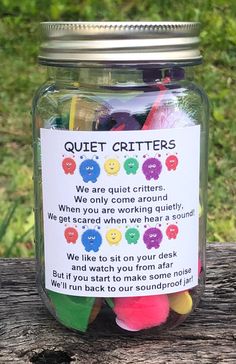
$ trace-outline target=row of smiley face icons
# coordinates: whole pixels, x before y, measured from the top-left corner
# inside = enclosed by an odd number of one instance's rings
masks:
[[[97,161],[93,159],[86,159],[80,164],[79,169],[81,175],[85,183],[86,182],[90,181],[95,183],[100,174],[101,169]],[[162,164],[160,160],[155,157],[152,157],[145,160],[142,164],[142,171],[145,176],[147,180],[154,179],[154,180],[158,179],[160,174],[162,170]],[[117,159],[111,158],[105,161],[104,165],[104,169],[108,175],[112,176],[116,176],[119,172],[121,168],[120,162]],[[128,175],[132,174],[135,175],[139,169],[140,165],[138,159],[131,157],[125,160],[123,166],[126,173]],[[65,174],[69,174],[73,175],[75,171],[77,166],[75,160],[70,157],[65,157],[62,162],[62,167]],[[178,163],[178,159],[175,155],[171,155],[166,158],[165,164],[169,172],[171,170],[176,170]]]
[[[82,243],[84,246],[86,251],[92,251],[97,252],[102,243],[102,237],[99,231],[95,229],[88,229],[83,232],[81,239]],[[156,227],[153,227],[146,229],[143,235],[143,241],[148,249],[154,248],[157,249],[162,241],[163,237],[162,231]],[[106,237],[107,242],[111,245],[118,245],[122,239],[122,235],[121,231],[115,228],[107,230]],[[140,233],[138,229],[134,227],[127,229],[125,233],[125,238],[128,244],[137,244],[140,238]],[[75,244],[77,242],[79,235],[77,229],[73,227],[67,227],[64,232],[65,240],[69,243]],[[166,229],[166,236],[170,239],[176,239],[179,231],[177,225],[171,224]]]

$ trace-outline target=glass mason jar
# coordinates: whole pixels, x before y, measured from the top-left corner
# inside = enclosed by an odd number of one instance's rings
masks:
[[[205,266],[208,116],[208,102],[205,93],[193,80],[194,66],[202,62],[198,48],[199,23],[161,22],[75,22],[51,23],[41,23],[44,37],[39,56],[39,63],[48,66],[48,80],[37,90],[33,103],[33,128],[37,274],[37,280],[40,294],[45,304],[58,321],[70,328],[83,332],[94,326],[119,331],[158,330],[173,327],[184,321],[197,305],[204,288]]]

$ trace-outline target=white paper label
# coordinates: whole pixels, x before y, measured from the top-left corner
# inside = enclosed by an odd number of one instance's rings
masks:
[[[42,176],[45,256],[45,280],[47,289],[61,293],[78,296],[109,297],[141,296],[176,292],[189,289],[197,285],[198,277],[198,234],[200,126],[193,126],[185,128],[141,131],[101,132],[83,132],[41,129]]]

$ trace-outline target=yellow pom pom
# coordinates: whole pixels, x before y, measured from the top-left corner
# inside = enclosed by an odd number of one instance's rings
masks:
[[[182,291],[184,292],[179,292],[171,294],[168,295],[170,307],[172,310],[179,314],[188,314],[192,309],[192,300],[191,296],[188,291]]]

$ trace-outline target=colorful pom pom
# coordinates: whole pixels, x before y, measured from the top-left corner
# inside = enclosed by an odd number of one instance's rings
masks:
[[[118,298],[114,298],[114,307],[113,309],[117,316],[116,321],[119,326],[124,329],[130,331],[137,331],[161,325],[167,320],[169,313],[169,301],[167,295],[156,295],[154,296],[132,297]]]
[[[183,315],[187,314],[191,312],[193,303],[192,302],[192,298],[188,291],[183,291],[181,292],[173,293],[168,295],[170,306],[171,309],[177,313]]]

